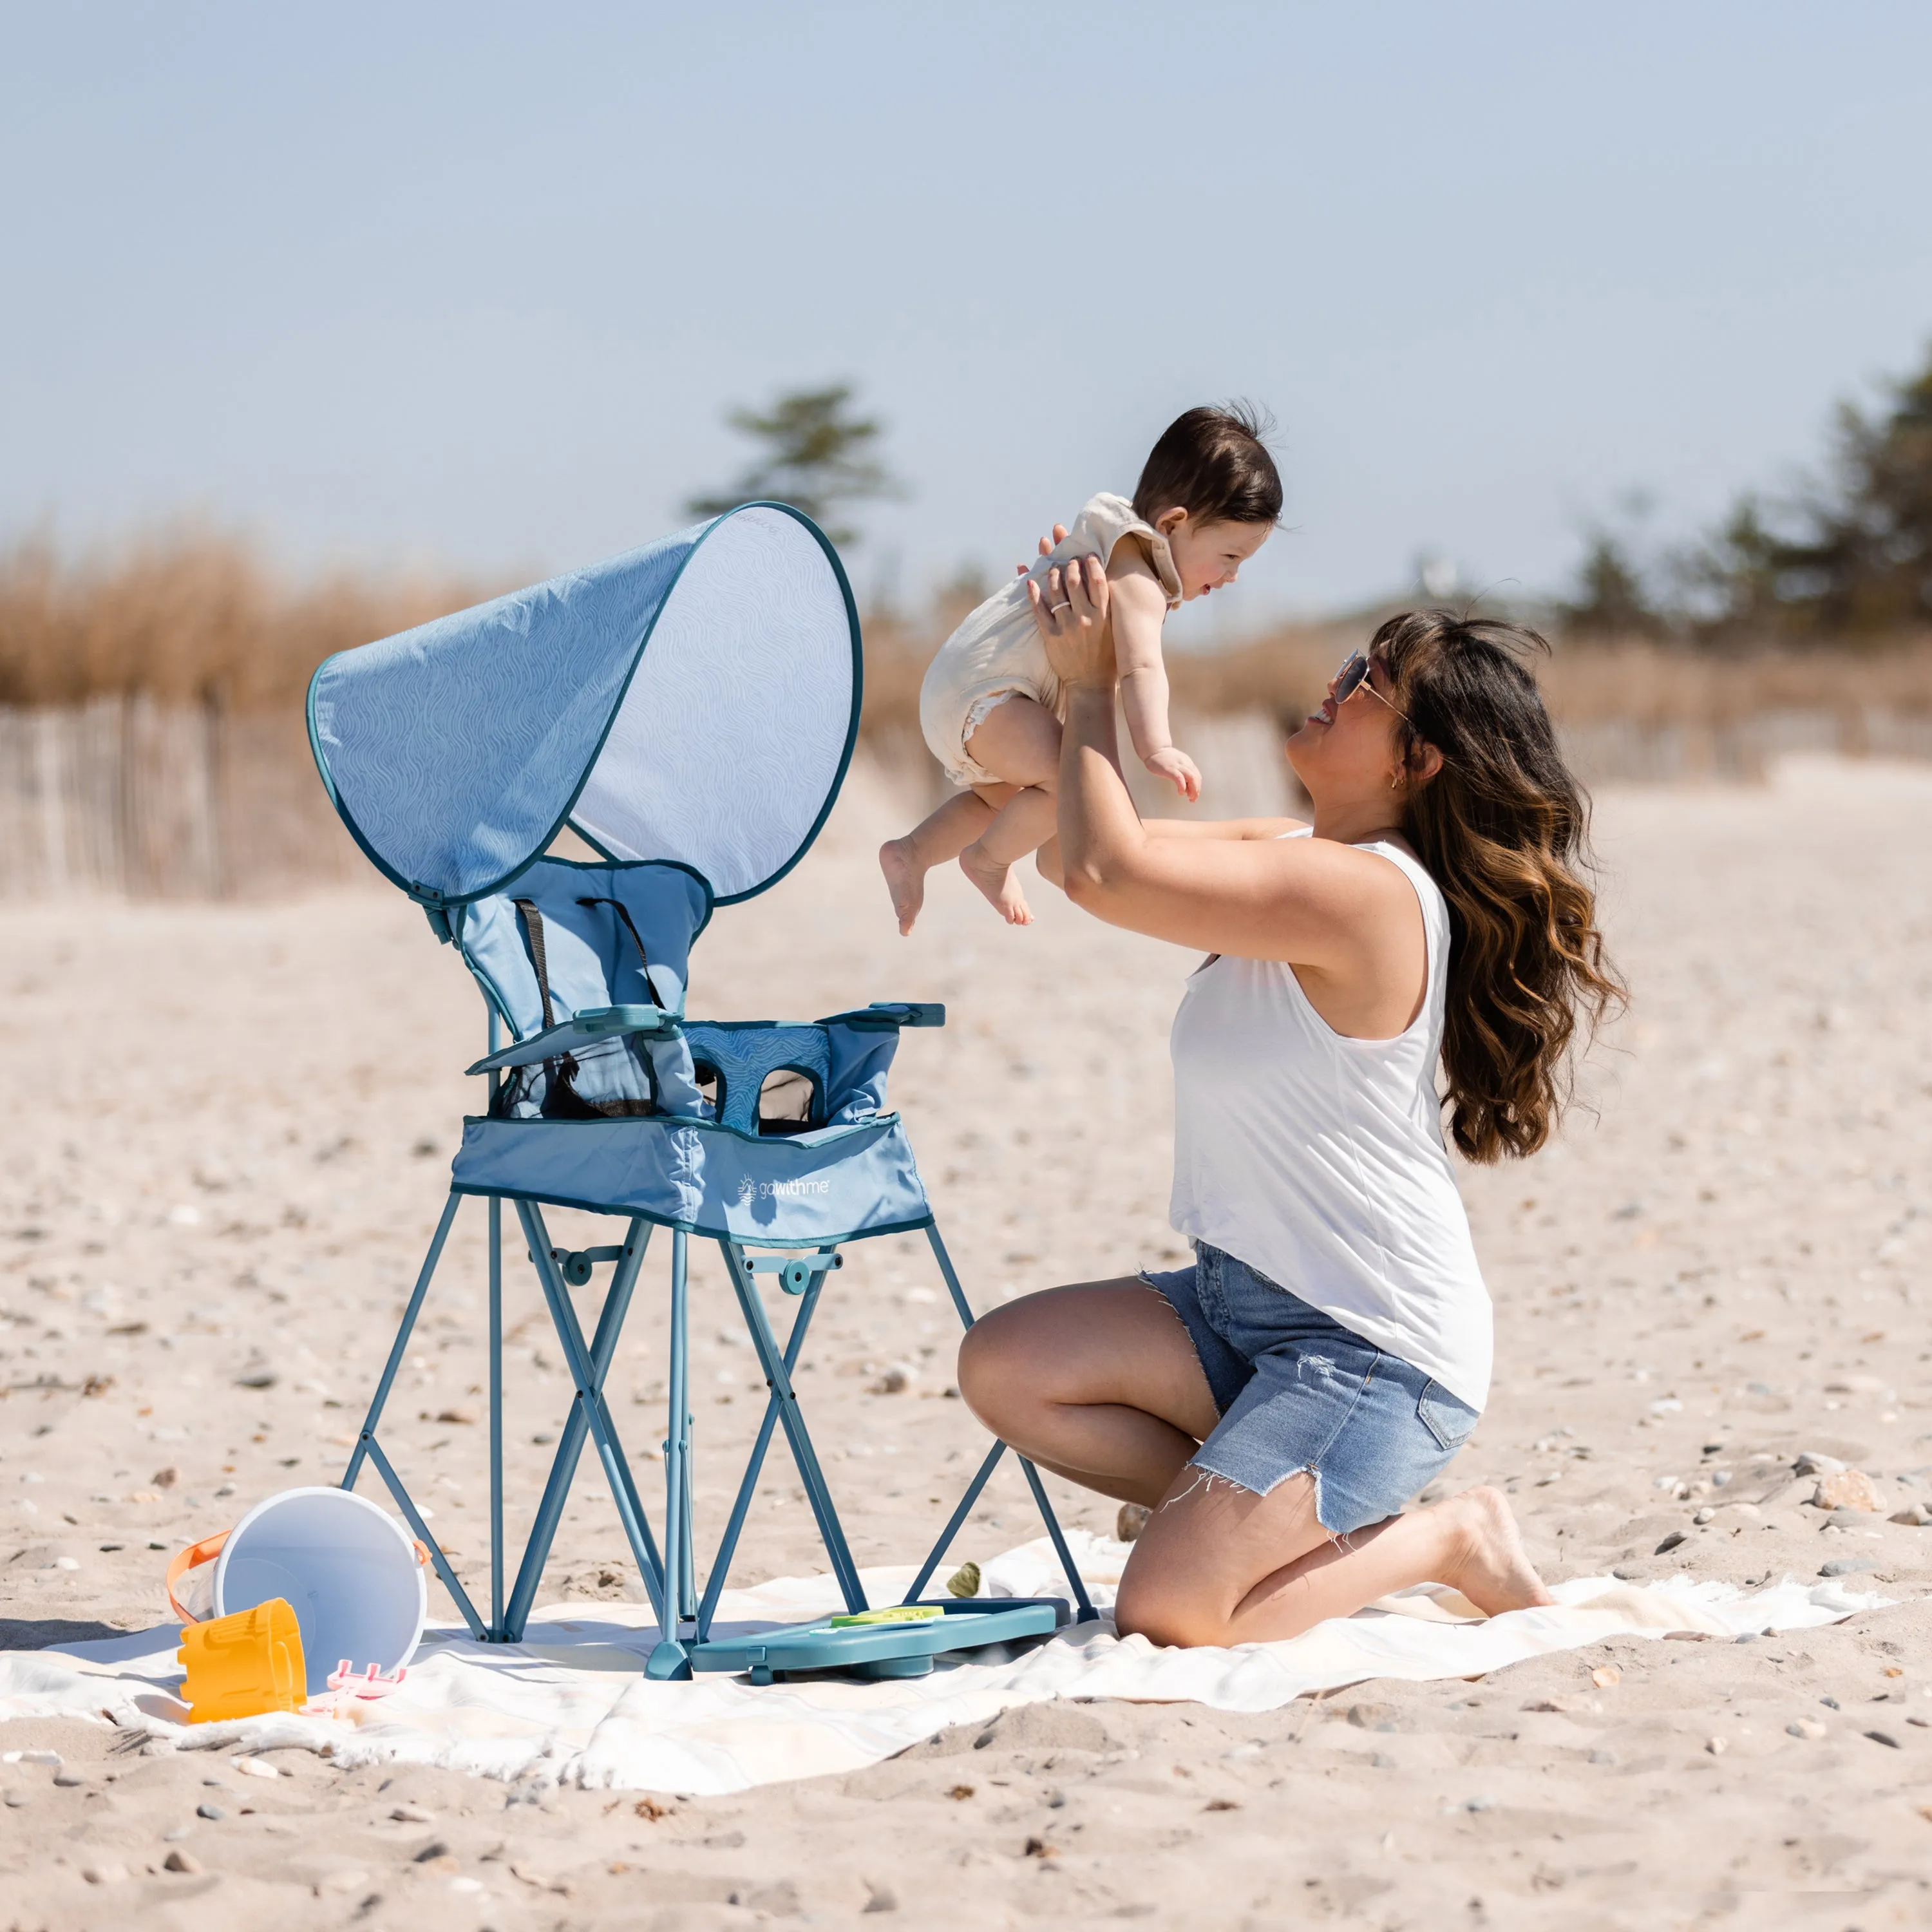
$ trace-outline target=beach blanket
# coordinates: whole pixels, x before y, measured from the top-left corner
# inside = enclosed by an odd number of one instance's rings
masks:
[[[821,1678],[757,1688],[738,1676],[657,1683],[640,1674],[658,1634],[646,1605],[575,1603],[538,1610],[518,1646],[478,1645],[458,1625],[430,1630],[399,1693],[338,1718],[280,1715],[190,1726],[180,1700],[176,1624],[51,1651],[0,1652],[0,1720],[31,1716],[87,1718],[142,1736],[151,1749],[307,1748],[346,1766],[388,1761],[431,1764],[542,1789],[554,1784],[698,1796],[862,1768],[954,1725],[987,1722],[1008,1708],[1054,1699],[1189,1702],[1251,1712],[1366,1680],[1475,1678],[1532,1658],[1622,1636],[1658,1638],[1684,1631],[1724,1639],[1820,1626],[1888,1602],[1833,1582],[1786,1581],[1753,1591],[1681,1576],[1641,1587],[1604,1577],[1556,1584],[1556,1605],[1484,1618],[1454,1592],[1425,1586],[1285,1641],[1221,1648],[1160,1648],[1101,1622],[1071,1626],[1041,1643],[944,1660],[926,1678],[873,1682]],[[804,1621],[844,1607],[829,1575],[780,1580],[723,1594],[716,1634]],[[981,1594],[996,1597],[1067,1594],[1050,1544],[1041,1538],[985,1565]],[[1076,1534],[1074,1552],[1098,1604],[1110,1605],[1129,1546]],[[894,1602],[913,1580],[910,1566],[862,1572],[871,1601]]]

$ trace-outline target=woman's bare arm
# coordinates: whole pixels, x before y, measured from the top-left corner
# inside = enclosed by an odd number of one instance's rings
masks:
[[[1306,820],[1286,817],[1218,820],[1202,820],[1158,818],[1143,821],[1149,836],[1156,838],[1242,841],[1274,840],[1306,827]]]
[[[1199,950],[1339,970],[1354,967],[1378,944],[1384,921],[1408,928],[1418,921],[1414,891],[1400,871],[1376,856],[1324,839],[1190,839],[1153,834],[1138,819],[1108,755],[1114,728],[1112,693],[1082,686],[1070,690],[1060,776],[1060,864],[1068,895],[1085,910],[1107,922]]]
[[[1070,566],[1058,594],[1070,606],[1042,631],[1067,702],[1060,772],[1058,863],[1069,896],[1102,920],[1197,949],[1339,970],[1357,968],[1394,939],[1399,946],[1420,922],[1414,891],[1400,870],[1375,856],[1328,840],[1176,836],[1154,832],[1139,820],[1116,767],[1113,661],[1104,578]]]

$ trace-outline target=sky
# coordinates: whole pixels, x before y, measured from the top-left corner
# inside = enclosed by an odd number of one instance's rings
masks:
[[[1932,8],[1904,3],[1374,5],[590,5],[0,4],[0,544],[40,532],[79,550],[189,518],[247,533],[291,568],[430,567],[523,580],[610,554],[683,523],[686,496],[728,482],[751,454],[723,415],[790,388],[848,380],[888,428],[884,452],[910,494],[869,512],[850,562],[861,592],[914,604],[965,565],[1004,574],[1046,525],[1103,488],[1129,492],[1154,436],[1184,407],[1242,395],[1272,411],[1287,490],[1286,526],[1188,634],[1212,642],[1287,612],[1336,610],[1402,590],[1425,554],[1453,560],[1466,585],[1557,589],[1576,565],[1583,527],[1642,491],[1658,540],[1695,532],[1747,486],[1777,489],[1822,455],[1834,402],[1916,364],[1932,336]]]

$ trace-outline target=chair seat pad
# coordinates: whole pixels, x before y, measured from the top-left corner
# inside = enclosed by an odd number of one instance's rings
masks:
[[[795,1135],[760,1138],[717,1123],[670,1116],[610,1120],[501,1120],[469,1116],[452,1170],[453,1186],[460,1192],[503,1196],[602,1211],[641,1214],[660,1224],[752,1244],[814,1244],[928,1226],[932,1212],[899,1116],[889,1114]]]

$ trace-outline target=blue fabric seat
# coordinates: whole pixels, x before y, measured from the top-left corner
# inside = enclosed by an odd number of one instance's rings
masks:
[[[712,910],[702,881],[679,868],[650,862],[591,865],[548,857],[533,862],[499,892],[452,912],[448,932],[516,1043],[477,1062],[471,1072],[535,1072],[515,1112],[468,1117],[452,1174],[457,1192],[631,1214],[682,1232],[757,1243],[815,1245],[924,1227],[932,1213],[902,1121],[885,1109],[885,1084],[902,1024],[931,1023],[928,1010],[888,1006],[810,1023],[690,1022],[683,1016],[691,945]],[[761,1120],[758,1102],[767,1077],[790,1071],[810,1082],[814,1105],[804,1130]],[[542,1112],[568,1058],[570,1090],[584,1103],[559,1118]],[[600,1115],[599,1097],[644,1104]],[[599,1053],[621,1063],[586,1082]]]

